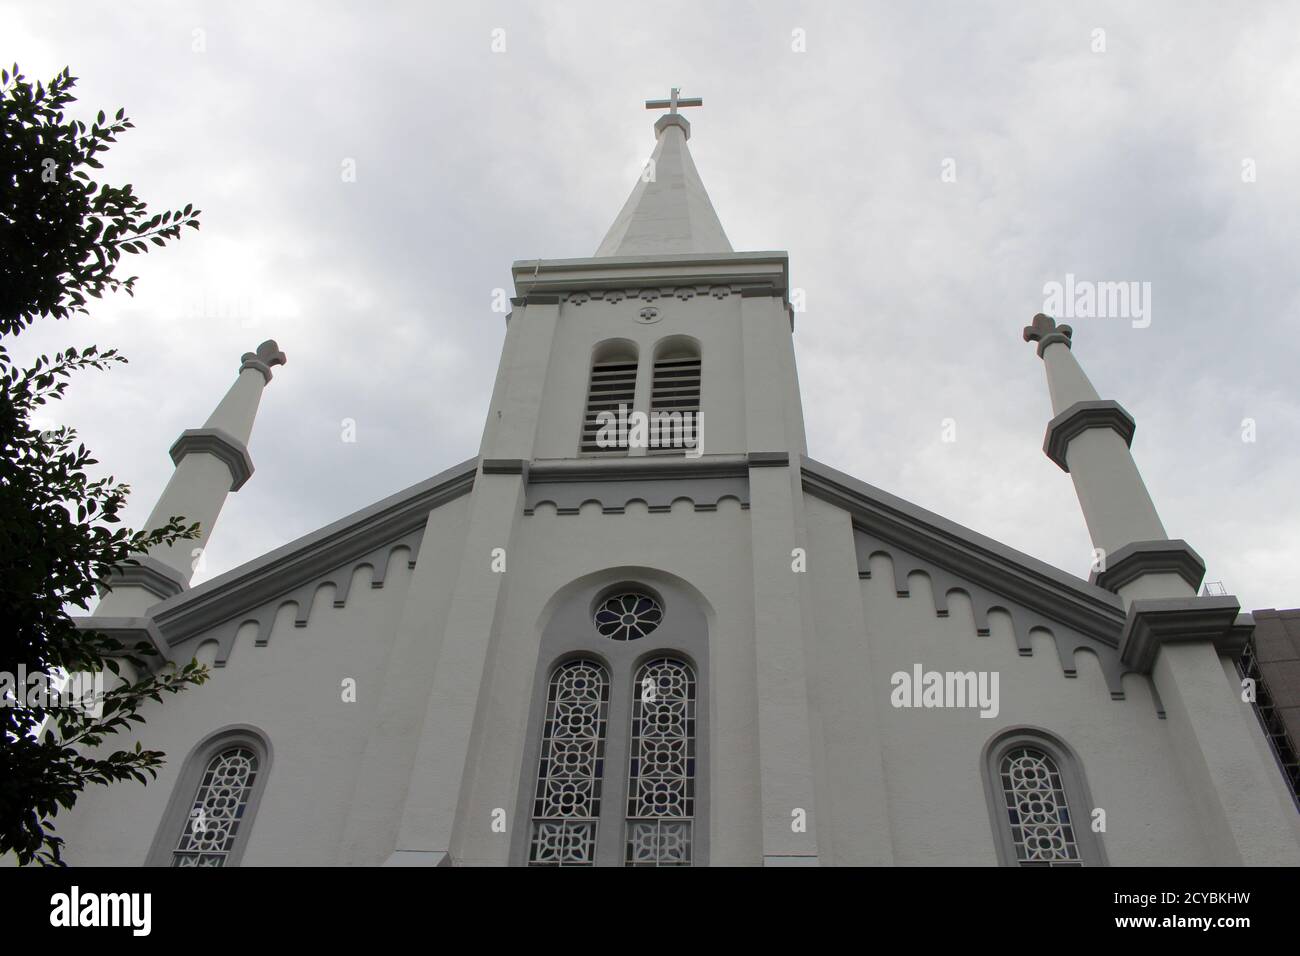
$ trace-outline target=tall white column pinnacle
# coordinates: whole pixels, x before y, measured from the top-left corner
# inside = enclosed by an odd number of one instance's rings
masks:
[[[247,448],[263,389],[272,379],[272,368],[286,363],[286,356],[272,339],[243,355],[237,379],[202,427],[185,431],[169,449],[176,468],[144,527],[152,529],[163,525],[174,515],[199,524],[199,537],[156,548],[138,559],[139,563],[116,569],[111,580],[112,590],[102,599],[95,612],[96,617],[139,617],[151,606],[187,588],[228,494],[241,488],[254,470]]]
[[[1039,313],[1024,330],[1025,341],[1036,342],[1045,366],[1055,415],[1048,427],[1044,449],[1048,457],[1071,475],[1101,565],[1091,580],[1119,594],[1128,615],[1118,641],[1119,660],[1128,671],[1149,675],[1165,710],[1171,747],[1192,793],[1199,794],[1196,807],[1205,844],[1215,865],[1298,865],[1295,839],[1300,832],[1280,775],[1268,760],[1260,760],[1255,718],[1229,673],[1253,627],[1234,597],[1196,596],[1205,564],[1183,540],[1169,540],[1128,448],[1136,424],[1117,402],[1101,400],[1072,353],[1072,330]],[[1291,833],[1292,839],[1276,839],[1279,833]]]
[[[1129,567],[1128,573],[1116,575],[1116,559],[1123,560],[1138,545],[1150,545],[1140,550],[1165,552],[1170,541],[1129,449],[1136,425],[1131,415],[1116,402],[1102,400],[1072,353],[1072,329],[1040,313],[1024,331],[1025,341],[1038,342],[1038,354],[1043,360],[1055,416],[1048,426],[1044,449],[1049,458],[1071,475],[1090,536],[1102,562],[1096,581],[1117,591],[1137,573],[1156,569],[1148,567]],[[1187,577],[1196,577],[1173,593],[1194,594],[1204,568],[1188,558]]]
[[[272,339],[258,346],[257,352],[244,353],[236,381],[205,423],[205,428],[218,428],[245,443],[249,440],[263,388],[272,378],[272,367],[285,364],[287,358]]]

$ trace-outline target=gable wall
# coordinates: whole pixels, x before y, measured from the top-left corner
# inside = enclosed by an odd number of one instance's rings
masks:
[[[1145,678],[1124,677],[1125,700],[1113,700],[1095,659],[1080,653],[1077,678],[1066,678],[1053,640],[1036,634],[1031,657],[1020,656],[1007,617],[991,614],[989,636],[977,636],[969,602],[953,593],[948,618],[938,617],[925,575],[911,577],[908,598],[897,597],[890,560],[872,557],[870,580],[860,580],[850,515],[819,498],[804,495],[812,621],[808,658],[819,841],[823,864],[996,864],[980,763],[985,743],[1004,729],[1028,724],[1057,734],[1079,754],[1094,803],[1108,811],[1103,841],[1110,864],[1204,864],[1190,804]],[[383,589],[372,589],[367,569],[358,572],[345,608],[333,608],[330,588],[319,592],[306,628],[293,627],[294,608],[281,608],[266,646],[254,646],[254,628],[242,629],[226,665],[204,686],[146,710],[145,746],[167,751],[169,762],[155,783],[91,789],[59,822],[74,865],[143,863],[186,754],[206,735],[230,724],[252,724],[267,732],[275,756],[244,864],[380,863],[392,848],[410,773],[388,754],[377,754],[363,782],[359,774],[402,613],[416,594],[404,551],[394,554]],[[576,515],[560,515],[547,503],[520,520],[498,621],[499,648],[488,673],[459,857],[467,865],[506,863],[514,828],[528,826],[517,796],[534,767],[523,767],[536,672],[546,602],[573,581],[614,568],[652,568],[676,576],[700,592],[713,614],[708,635],[710,863],[753,864],[761,857],[753,575],[749,514],[734,498],[723,498],[711,512],[679,500],[668,513],[651,513],[635,500],[619,515],[590,502]],[[1000,714],[986,720],[973,710],[896,709],[890,706],[890,675],[920,662],[926,670],[996,670],[1000,676]],[[461,564],[468,496],[434,510],[422,547],[418,604],[437,603],[435,581],[451,582]],[[407,675],[411,711],[433,675]],[[339,683],[345,676],[358,679],[358,702],[342,703]],[[508,833],[492,832],[492,812],[501,807],[508,813]],[[419,721],[394,744],[415,751]],[[438,655],[432,647],[414,659],[432,666]],[[609,765],[606,774],[626,774],[626,767]]]
[[[810,581],[815,593],[815,640],[810,656],[823,748],[818,777],[829,793],[831,854],[835,863],[874,863],[883,854],[880,835],[863,824],[873,813],[868,802],[872,781],[884,780],[894,862],[901,865],[996,865],[997,859],[982,780],[981,760],[985,744],[1003,729],[1028,725],[1052,731],[1079,755],[1095,805],[1107,811],[1107,832],[1101,836],[1110,865],[1206,865],[1190,804],[1146,678],[1123,677],[1124,700],[1113,700],[1094,656],[1079,653],[1077,678],[1066,678],[1053,640],[1042,634],[1032,636],[1033,656],[1020,656],[1008,616],[993,613],[988,637],[978,637],[969,600],[953,594],[948,618],[938,617],[927,577],[913,574],[908,598],[897,597],[889,558],[873,557],[869,580],[858,580],[850,515],[831,504],[806,494]],[[918,661],[929,671],[998,671],[1001,709],[996,718],[981,718],[975,709],[895,709],[890,702],[892,673],[911,670]],[[1074,808],[1076,820],[1087,820],[1089,808]]]
[[[291,603],[278,607],[266,646],[255,645],[257,629],[252,623],[240,628],[225,667],[213,668],[208,683],[140,709],[147,722],[140,739],[145,747],[165,751],[168,760],[156,780],[143,787],[132,782],[88,789],[72,811],[59,814],[59,832],[68,842],[68,861],[75,865],[143,864],[187,754],[208,734],[232,724],[251,724],[266,733],[273,751],[271,767],[243,864],[328,865],[335,862],[364,745],[373,721],[394,637],[411,586],[410,548],[398,547],[390,555],[383,588],[371,587],[372,569],[357,567],[344,608],[333,607],[335,588],[326,585],[317,591],[306,627],[295,627],[296,609]],[[443,504],[432,513],[422,547],[436,554],[440,542],[459,534],[467,496]],[[177,652],[194,653],[210,664],[217,649],[205,634],[187,641]],[[342,680],[356,679],[356,702],[342,701]],[[124,746],[130,738],[109,739],[110,751]]]

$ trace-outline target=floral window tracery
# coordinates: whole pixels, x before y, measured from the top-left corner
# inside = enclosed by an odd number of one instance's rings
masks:
[[[594,865],[600,804],[610,684],[606,669],[594,661],[582,659],[565,662],[554,669],[549,682],[533,809],[529,864],[541,866],[573,866]]]
[[[692,863],[696,767],[696,679],[692,667],[684,661],[666,657],[647,661],[638,671],[634,682],[624,864],[631,866],[680,866]]]

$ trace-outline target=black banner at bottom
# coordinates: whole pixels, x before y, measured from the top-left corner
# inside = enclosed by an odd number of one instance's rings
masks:
[[[248,868],[221,870],[0,868],[0,908],[8,940],[76,934],[84,939],[198,941],[211,934],[222,935],[226,920],[270,921],[292,931],[295,941],[340,943],[352,938],[373,943],[379,931],[442,920],[444,933],[458,930],[538,933],[565,906],[589,926],[622,923],[629,933],[654,935],[666,900],[677,900],[685,916],[704,919],[736,935],[816,928],[818,936],[842,928],[856,935],[922,928],[927,942],[974,938],[1000,926],[1024,935],[1039,930],[1091,935],[1196,934],[1221,939],[1256,930],[1283,932],[1294,925],[1296,873],[1288,870],[1200,869],[1089,869],[1067,870],[987,869],[712,869],[664,873],[573,870],[559,873],[458,868],[305,869]],[[654,916],[639,904],[654,900]]]

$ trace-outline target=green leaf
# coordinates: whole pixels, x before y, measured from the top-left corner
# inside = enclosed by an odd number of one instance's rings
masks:
[[[0,315],[0,543],[0,611],[7,647],[18,647],[30,666],[121,674],[126,648],[115,639],[75,627],[68,609],[87,609],[95,600],[97,580],[144,551],[186,537],[180,524],[145,535],[120,526],[129,491],[125,485],[86,473],[98,463],[70,428],[39,429],[32,418],[76,381],[75,371],[107,368],[123,359],[113,350],[64,348],[50,356],[38,355],[26,366],[15,364],[5,346],[39,319],[60,319],[86,312],[90,301],[118,291],[133,295],[136,277],[115,274],[123,256],[179,237],[179,213],[153,214],[131,186],[97,181],[96,174],[120,132],[134,127],[120,107],[111,125],[101,110],[93,127],[64,115],[73,108],[76,79],[66,66],[48,83],[29,83],[15,64],[0,75],[0,229],[4,230],[0,266],[4,305]],[[124,731],[133,735],[148,724],[140,704],[199,685],[207,674],[190,671],[158,682],[149,677],[110,694],[99,720],[74,711],[0,707],[0,855],[11,854],[19,864],[61,865],[63,841],[54,831],[60,809],[72,808],[87,787],[153,779],[163,754],[134,746],[111,759],[94,757],[95,749]],[[52,157],[59,173],[51,182],[38,175]],[[8,759],[16,750],[22,753],[18,765]],[[148,645],[138,656],[158,656]]]

